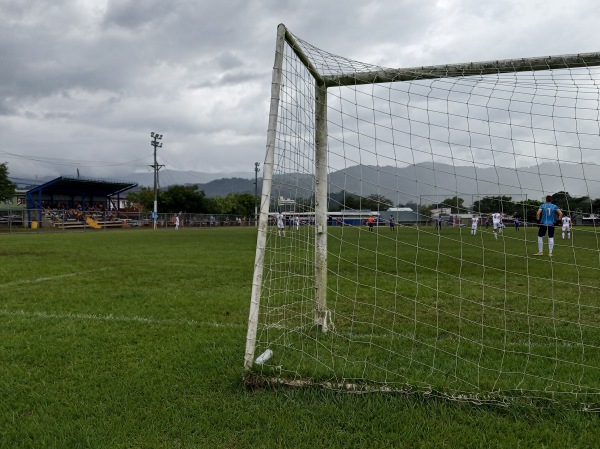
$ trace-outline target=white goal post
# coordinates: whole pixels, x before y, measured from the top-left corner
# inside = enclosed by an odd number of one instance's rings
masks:
[[[600,292],[600,239],[596,236],[595,201],[600,195],[600,70],[600,53],[592,53],[395,69],[383,68],[332,55],[294,36],[284,25],[278,25],[255,260],[244,363],[246,376],[293,384],[312,383],[345,390],[419,391],[460,400],[502,402],[513,396],[549,399],[568,397],[583,405],[600,402],[600,342],[600,327],[589,318],[600,314],[593,300]],[[525,222],[526,230],[500,236],[483,230],[474,235],[468,215],[482,213],[465,206],[466,215],[456,211],[452,229],[440,231],[423,211],[423,198],[473,199],[511,197],[535,211],[548,195],[583,227],[575,239],[562,243],[558,226],[554,259],[531,259],[541,241],[547,253],[548,236],[537,238],[538,224],[517,208],[505,214],[511,222]]]

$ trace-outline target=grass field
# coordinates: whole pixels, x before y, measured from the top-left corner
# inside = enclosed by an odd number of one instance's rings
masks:
[[[474,237],[468,228],[446,228],[439,235],[430,228],[407,227],[392,233],[384,228],[373,234],[353,227],[331,228],[329,243],[329,305],[337,331],[324,335],[313,326],[312,303],[314,288],[310,274],[314,257],[300,231],[285,238],[272,238],[267,258],[265,297],[259,336],[259,353],[269,347],[278,356],[268,363],[274,368],[266,375],[290,377],[332,383],[375,384],[394,389],[414,388],[446,396],[503,401],[515,397],[558,398],[562,401],[573,400],[598,408],[600,388],[600,309],[597,303],[600,291],[597,237],[592,228],[578,231],[574,240],[557,239],[553,257],[537,257],[537,227],[521,231],[507,230],[499,240],[483,229]]]
[[[112,231],[0,235],[0,448],[301,448],[454,447],[518,447],[581,448],[596,447],[600,438],[599,416],[565,407],[477,406],[415,395],[338,393],[317,388],[294,389],[288,388],[247,390],[241,380],[256,236],[254,229],[229,229]],[[562,257],[557,247],[555,261],[539,260],[543,271]],[[442,260],[437,267],[452,271],[456,265]],[[361,245],[377,245],[367,241],[361,236]],[[329,240],[335,254],[336,238]],[[594,243],[589,262],[593,268]]]

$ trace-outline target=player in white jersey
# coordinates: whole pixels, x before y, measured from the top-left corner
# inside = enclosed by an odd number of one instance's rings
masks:
[[[564,241],[565,237],[565,233],[567,233],[567,239],[571,239],[571,234],[572,222],[570,216],[564,215],[562,218],[562,238]]]
[[[478,216],[474,214],[471,220],[472,220],[471,231],[471,235],[476,235],[477,230],[479,222],[479,218]]]
[[[502,225],[501,221],[502,215],[498,212],[492,214],[492,218],[493,232],[496,239],[498,238],[498,233],[502,233]]]
[[[277,233],[279,237],[283,234],[284,238],[285,236],[285,222],[283,214],[280,212],[278,212],[277,217],[277,229],[278,227]]]

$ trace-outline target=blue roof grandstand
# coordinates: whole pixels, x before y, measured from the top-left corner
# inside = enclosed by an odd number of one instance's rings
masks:
[[[99,202],[105,207],[116,199],[114,207],[118,214],[120,194],[137,186],[137,183],[87,178],[59,177],[26,191],[28,222],[32,221],[31,213],[37,212],[38,217],[32,219],[41,223],[43,210],[49,208],[74,208],[79,207],[84,210],[89,209]]]

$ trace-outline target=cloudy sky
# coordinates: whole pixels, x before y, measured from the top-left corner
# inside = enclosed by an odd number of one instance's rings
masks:
[[[0,161],[7,161],[12,178],[26,179],[73,174],[79,169],[82,176],[125,179],[132,171],[149,171],[153,160],[150,132],[155,131],[165,135],[157,159],[169,169],[224,173],[253,172],[254,162],[264,160],[271,76],[277,24],[283,23],[297,36],[324,50],[368,63],[391,67],[401,67],[600,51],[600,3],[595,0],[392,0],[388,1],[326,0],[0,0]]]

